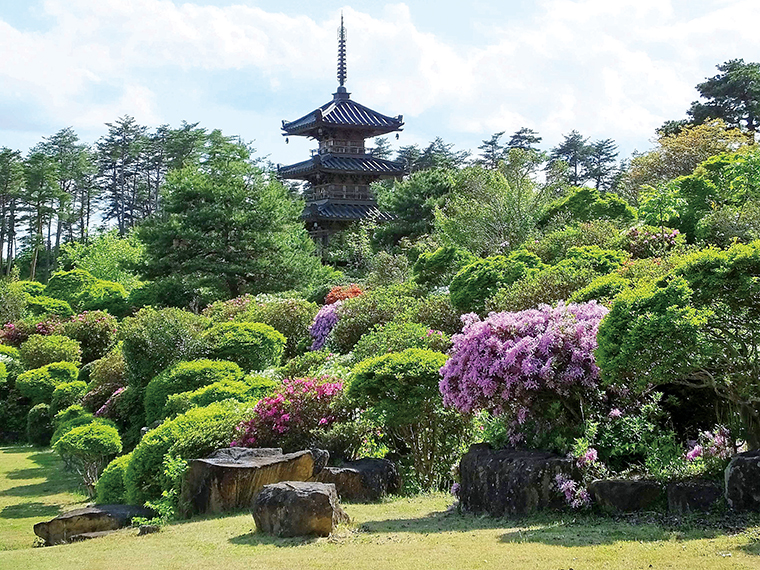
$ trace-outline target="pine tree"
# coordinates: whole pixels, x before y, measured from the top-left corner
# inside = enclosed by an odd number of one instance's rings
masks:
[[[5,147],[0,150],[0,273],[10,274],[14,253],[14,249],[17,231],[19,199],[24,189],[24,166],[22,157],[20,152]]]
[[[611,189],[618,173],[616,161],[618,155],[617,146],[613,139],[605,139],[596,141],[590,145],[586,162],[586,169],[590,180],[594,182],[596,189],[602,192],[607,191]]]
[[[588,179],[587,164],[587,159],[590,149],[588,142],[588,138],[583,137],[578,131],[573,130],[570,134],[566,135],[561,143],[550,152],[550,159],[552,162],[560,160],[566,162],[570,168],[570,183],[575,186],[581,186]]]
[[[542,141],[542,137],[538,136],[538,133],[532,129],[523,127],[514,133],[507,144],[507,149],[518,148],[525,150],[539,151],[537,145]]]
[[[486,168],[493,169],[497,169],[500,161],[504,160],[505,154],[505,149],[504,145],[500,144],[500,139],[506,132],[502,131],[492,135],[491,139],[482,141],[482,144],[477,148],[482,151],[480,157],[476,162]]]

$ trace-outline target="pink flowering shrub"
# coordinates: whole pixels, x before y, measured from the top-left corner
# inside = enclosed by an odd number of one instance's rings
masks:
[[[463,316],[464,328],[462,333],[454,336],[451,356],[441,369],[440,389],[445,404],[465,413],[486,410],[494,414],[507,416],[511,420],[509,437],[512,445],[525,441],[525,436],[552,429],[575,429],[582,424],[581,410],[584,402],[597,397],[599,376],[593,353],[597,346],[596,335],[599,323],[609,310],[593,301],[585,304],[560,304],[555,308],[544,305],[539,308],[515,313],[492,313],[482,322],[475,313]]]
[[[685,456],[686,462],[702,469],[709,474],[721,474],[734,454],[737,453],[738,447],[734,438],[726,426],[715,426],[713,431],[704,431],[700,433],[697,441],[690,442],[688,451]]]
[[[235,439],[230,445],[248,447],[282,447],[286,452],[310,446],[312,438],[312,432],[318,428],[327,429],[335,422],[346,419],[347,413],[342,405],[343,383],[338,380],[310,378],[285,379],[273,395],[260,399],[253,409],[252,417],[238,426]]]
[[[117,329],[117,318],[104,311],[85,311],[82,313],[74,316],[60,325],[65,335],[80,342],[82,350],[82,360],[85,364],[103,357],[114,342]]]
[[[339,315],[338,310],[342,304],[342,301],[337,301],[332,304],[324,305],[317,313],[309,330],[309,332],[313,340],[310,350],[314,351],[322,349],[325,345],[329,336],[339,319]]]
[[[574,509],[579,509],[591,506],[591,498],[589,493],[585,486],[562,474],[555,475],[555,488],[563,497],[567,505]]]
[[[669,228],[662,228],[651,226],[642,226],[644,227],[633,228],[627,231],[623,237],[623,247],[635,258],[646,258],[656,256],[660,256],[677,245],[685,243],[684,237],[678,230]]]

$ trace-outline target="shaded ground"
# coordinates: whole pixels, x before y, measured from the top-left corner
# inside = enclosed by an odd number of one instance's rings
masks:
[[[678,568],[699,569],[760,568],[760,528],[750,519],[735,519],[736,525],[724,526],[725,515],[710,520],[665,518],[650,516],[607,518],[562,514],[519,520],[498,520],[446,511],[451,497],[439,494],[368,505],[349,504],[344,507],[354,521],[329,539],[276,539],[256,533],[249,513],[189,521],[168,526],[159,533],[138,538],[132,528],[89,542],[46,548],[0,551],[0,569],[174,569],[233,570],[238,568],[355,570],[372,569],[410,569],[441,570],[451,568],[619,569]],[[31,524],[47,517],[77,495],[69,493],[71,479],[65,485],[53,456],[28,450],[11,453],[17,466],[9,470],[6,455],[0,455],[0,500],[5,512],[0,519],[0,541],[14,535],[13,547],[31,545]],[[10,532],[11,526],[22,521],[26,534]],[[57,500],[37,494],[47,484]],[[33,479],[14,478],[26,470]]]

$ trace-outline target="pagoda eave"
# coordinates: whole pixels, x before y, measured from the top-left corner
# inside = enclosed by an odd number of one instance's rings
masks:
[[[321,155],[315,155],[312,159],[295,164],[279,167],[278,172],[283,178],[294,179],[299,179],[311,181],[322,174],[332,174],[350,176],[365,176],[375,178],[392,178],[404,176],[406,165],[400,162],[394,162],[365,155],[353,157],[347,156]]]

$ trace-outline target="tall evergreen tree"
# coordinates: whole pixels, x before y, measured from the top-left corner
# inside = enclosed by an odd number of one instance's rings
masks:
[[[390,143],[387,137],[378,137],[374,139],[375,146],[372,151],[372,156],[382,159],[390,159],[392,152]]]
[[[40,151],[30,152],[25,162],[25,189],[22,196],[24,214],[22,220],[26,222],[28,227],[28,232],[25,237],[26,245],[31,251],[31,258],[29,271],[31,280],[38,278],[37,271],[40,254],[45,248],[45,229],[51,221],[56,211],[55,204],[60,198],[60,191],[57,180],[57,169],[55,163],[50,158]],[[49,267],[45,267],[45,272],[49,274]],[[46,274],[43,279],[50,276]]]
[[[597,190],[602,191],[607,191],[611,189],[618,174],[618,169],[616,161],[618,155],[617,146],[612,139],[596,140],[589,146],[588,155],[586,161],[586,166],[588,177],[594,184]]]
[[[5,147],[0,150],[0,273],[10,274],[14,253],[17,230],[19,201],[25,185],[23,160],[20,152]]]
[[[542,141],[542,137],[538,136],[538,133],[532,129],[523,127],[514,133],[506,145],[508,149],[517,148],[528,150],[539,151],[537,145]]]
[[[550,160],[553,162],[561,160],[567,163],[570,168],[570,183],[575,186],[580,186],[588,179],[587,164],[587,158],[589,154],[590,148],[588,144],[588,138],[584,137],[577,131],[573,130],[570,134],[566,135],[563,140],[557,147],[553,148],[550,154]]]
[[[478,149],[482,151],[477,160],[476,163],[490,169],[497,169],[500,161],[504,160],[505,154],[505,147],[500,142],[501,137],[504,135],[504,131],[501,131],[492,135],[489,140],[483,140]]]

